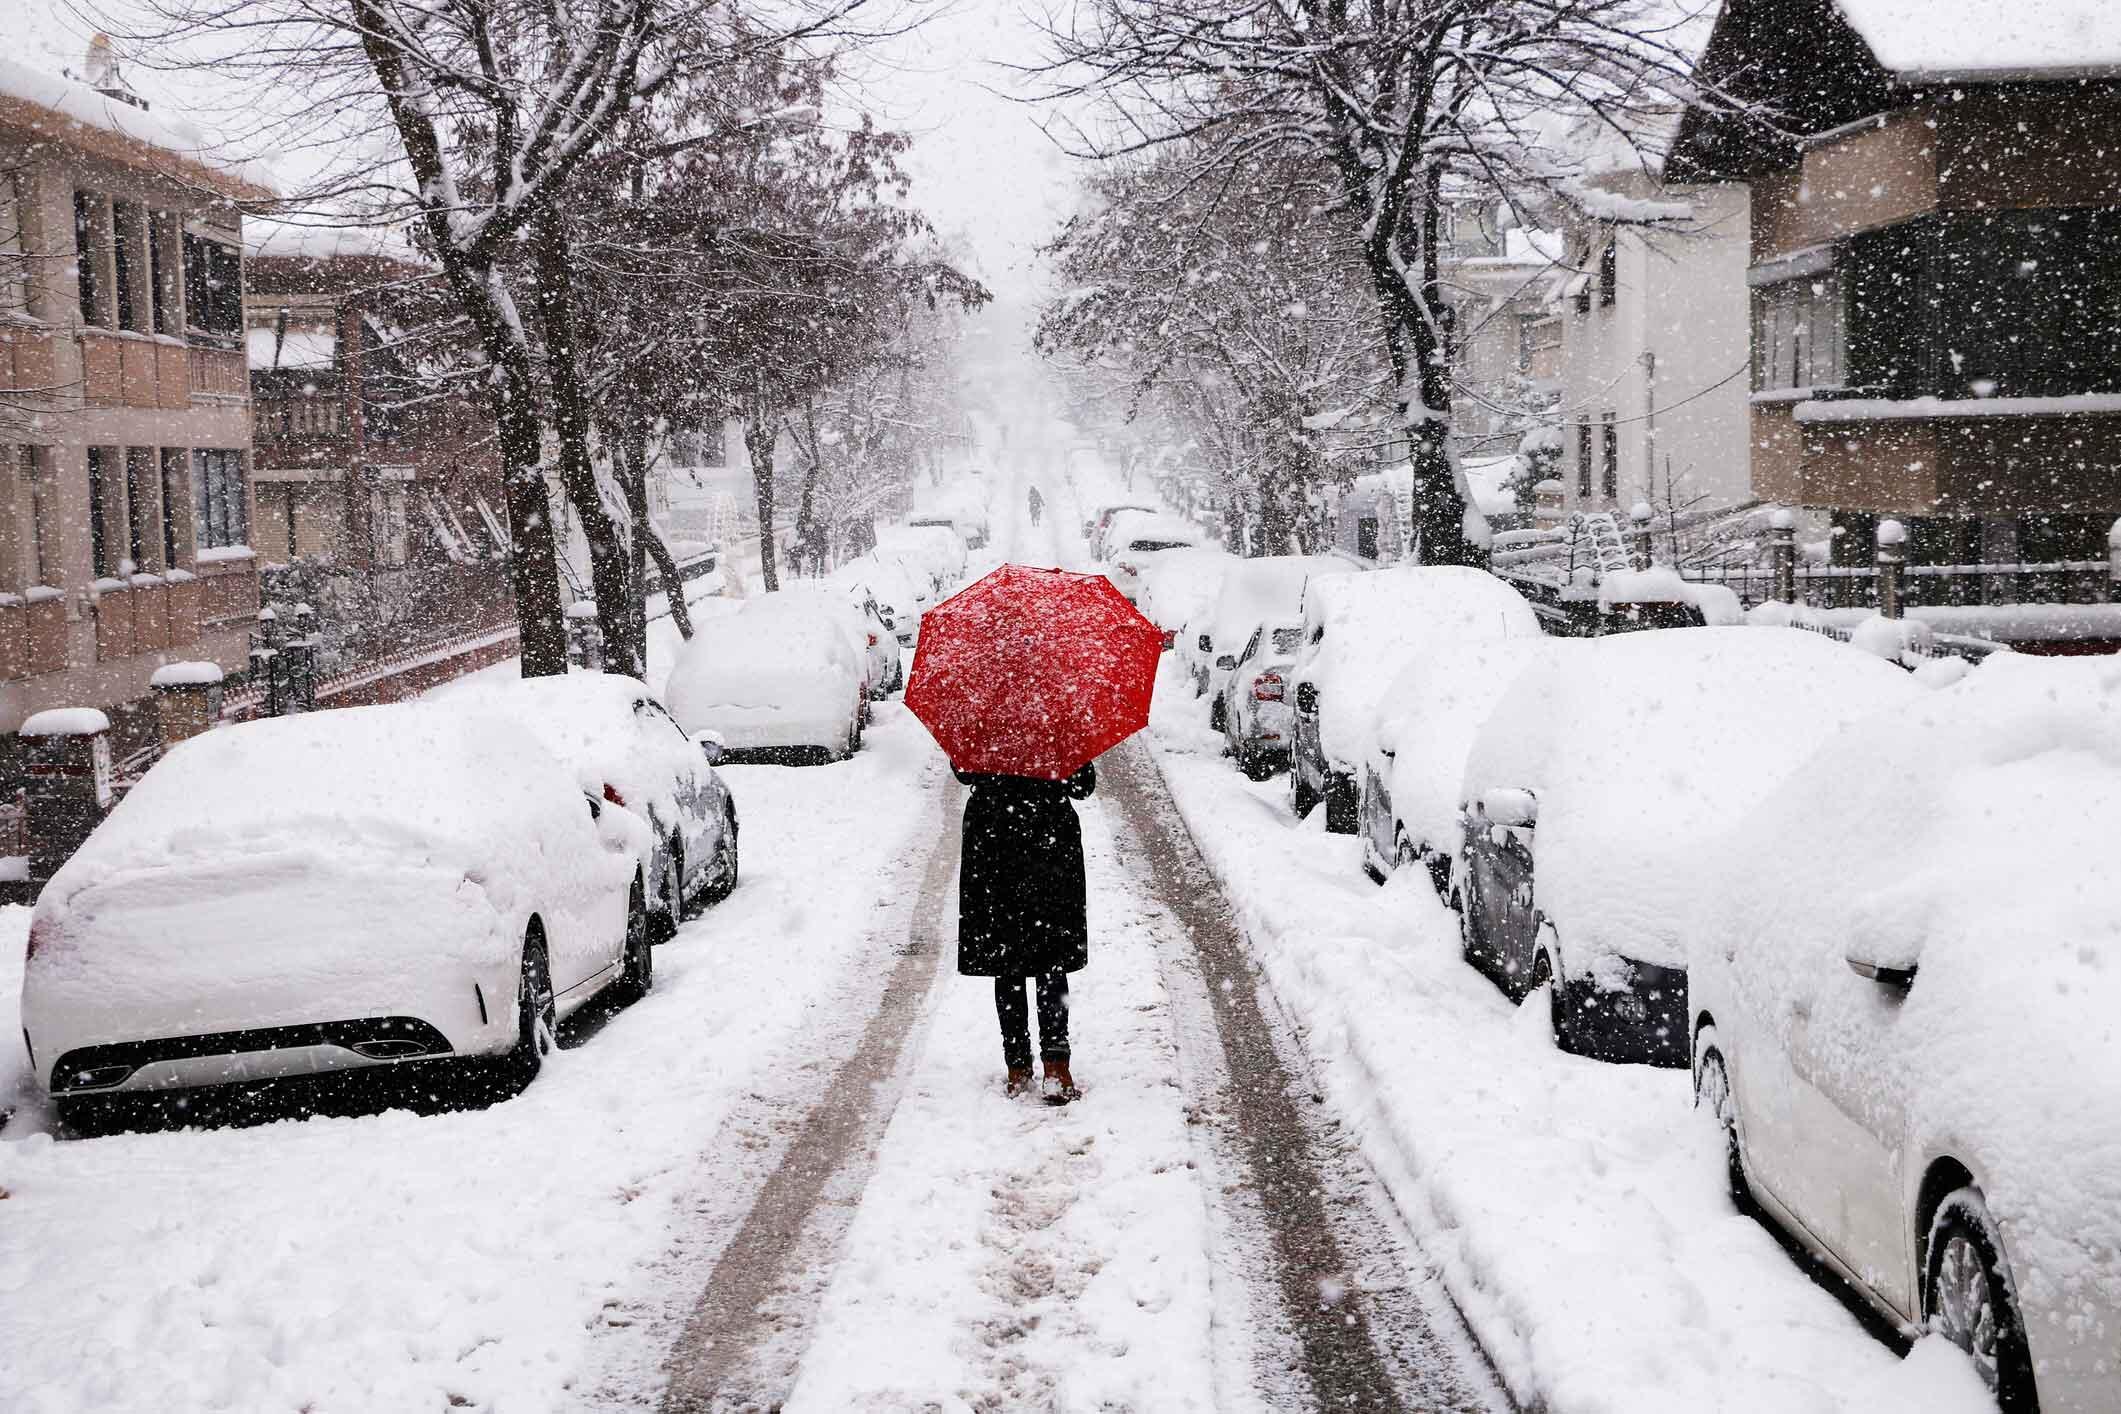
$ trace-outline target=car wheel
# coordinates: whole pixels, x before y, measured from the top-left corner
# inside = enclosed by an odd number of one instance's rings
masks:
[[[2039,1406],[2025,1331],[1992,1221],[1979,1190],[1967,1186],[1945,1196],[1932,1219],[1926,1249],[1924,1299],[1929,1329],[1965,1351],[2004,1414],[2032,1414]]]
[[[1535,960],[1528,995],[1535,994],[1542,985],[1547,989],[1550,1022],[1557,1050],[1571,1051],[1571,1028],[1560,975],[1548,950],[1543,947]]]
[[[1264,782],[1270,779],[1274,773],[1273,759],[1263,752],[1239,752],[1239,764],[1247,778],[1255,782]]]
[[[1333,774],[1328,777],[1325,798],[1327,829],[1329,833],[1353,835],[1358,829],[1359,799],[1356,784],[1350,777],[1340,774]]]
[[[642,881],[637,877],[630,891],[625,931],[622,971],[617,985],[621,1001],[629,1003],[645,997],[653,988],[653,950],[649,912]]]
[[[1226,731],[1227,714],[1223,698],[1219,694],[1211,702],[1209,713],[1209,724],[1210,730],[1219,732]]]
[[[1319,798],[1317,792],[1310,788],[1301,771],[1292,765],[1291,776],[1292,785],[1291,794],[1291,805],[1293,814],[1299,818],[1306,818],[1317,805]]]
[[[74,1138],[99,1137],[117,1132],[123,1128],[123,1114],[109,1098],[100,1096],[68,1096],[55,1098],[53,1103],[60,1128],[66,1136]]]
[[[701,897],[705,903],[719,902],[733,892],[739,878],[739,860],[738,827],[733,808],[724,806],[722,844],[717,853],[713,878]]]
[[[1749,1212],[1753,1205],[1745,1176],[1743,1156],[1738,1133],[1736,1109],[1727,1068],[1713,1027],[1705,1027],[1694,1044],[1699,1057],[1695,1079],[1695,1107],[1710,1117],[1721,1131],[1724,1144],[1728,1193],[1740,1212]]]
[[[526,934],[520,967],[516,1008],[518,1025],[515,1046],[503,1057],[500,1069],[505,1082],[516,1090],[525,1087],[538,1075],[546,1056],[556,1045],[556,1005],[545,938],[541,926],[534,921]]]

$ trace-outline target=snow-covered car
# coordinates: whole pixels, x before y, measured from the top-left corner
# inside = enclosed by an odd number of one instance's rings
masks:
[[[984,518],[976,518],[961,511],[936,511],[916,514],[906,520],[907,527],[916,528],[938,528],[950,530],[961,540],[968,550],[979,550],[987,544],[988,535]]]
[[[640,820],[585,794],[531,732],[505,719],[430,703],[334,710],[227,727],[184,741],[153,767],[44,888],[32,916],[21,1009],[36,1075],[69,1123],[85,1125],[107,1107],[164,1092],[279,1079],[343,1069],[492,1057],[518,1083],[535,1075],[559,1019],[613,986],[638,995],[653,983]]]
[[[874,605],[880,621],[895,636],[903,651],[912,647],[916,639],[919,617],[935,600],[934,588],[927,575],[885,552],[873,551],[842,565],[831,578]]]
[[[703,905],[721,900],[734,888],[738,877],[738,823],[735,803],[715,767],[724,746],[712,733],[689,736],[640,681],[617,674],[577,673],[469,684],[441,699],[449,709],[505,717],[527,729],[550,754],[571,770],[581,791],[637,815],[645,826],[642,862],[655,940],[664,941]]]
[[[851,598],[841,586],[812,582],[801,582],[745,601],[739,613],[743,615],[816,614],[829,618],[838,625],[863,665],[864,690],[867,700],[881,700],[902,683],[901,648],[895,634],[883,623],[872,602]],[[869,718],[865,705],[864,722]]]
[[[1107,558],[1105,543],[1105,537],[1115,518],[1125,513],[1155,514],[1158,508],[1140,501],[1119,501],[1098,504],[1085,522],[1084,533],[1086,544],[1092,558],[1101,561]]]
[[[2005,1411],[2081,1414],[2121,1409],[2121,940],[2121,877],[2112,864],[2121,825],[2121,679],[2112,660],[1995,656],[1964,679],[1848,730],[1787,777],[1705,860],[1688,931],[1696,1101],[1723,1126],[1732,1183],[1899,1329],[1925,1328],[1963,1347]]]
[[[1131,602],[1139,596],[1143,575],[1158,555],[1176,550],[1198,548],[1209,540],[1200,528],[1177,516],[1127,512],[1116,518],[1106,538],[1109,579]]]
[[[1682,1065],[1687,1059],[1687,943],[1683,901],[1707,841],[1848,726],[1926,691],[1899,667],[1818,634],[1759,628],[1693,628],[1549,642],[1502,695],[1469,749],[1460,794],[1463,842],[1450,881],[1467,959],[1516,1001],[1546,987],[1558,1045],[1600,1059]]]
[[[1257,625],[1235,659],[1233,668],[1221,674],[1214,716],[1217,728],[1223,733],[1227,750],[1248,777],[1261,782],[1288,763],[1293,711],[1287,699],[1287,682],[1303,632],[1300,618],[1272,619]]]
[[[1142,614],[1164,631],[1166,646],[1184,650],[1179,633],[1212,604],[1224,577],[1238,560],[1219,547],[1205,545],[1156,555],[1144,579],[1136,604]]]
[[[928,576],[931,589],[944,592],[961,581],[966,572],[967,552],[965,543],[954,529],[938,526],[891,525],[877,527],[877,554],[893,556],[918,567]]]
[[[1430,565],[1313,577],[1305,586],[1302,609],[1303,637],[1290,680],[1295,709],[1290,769],[1292,810],[1302,818],[1323,800],[1328,831],[1352,835],[1358,826],[1359,765],[1371,752],[1378,700],[1399,672],[1430,647],[1448,642],[1538,637],[1542,631],[1531,607],[1514,588],[1482,570]]]
[[[1422,863],[1439,897],[1448,897],[1448,874],[1461,846],[1460,794],[1468,755],[1479,730],[1516,677],[1544,650],[1545,638],[1469,640],[1436,644],[1409,663],[1385,689],[1377,706],[1377,726],[1359,769],[1358,828],[1365,870],[1379,883],[1404,864]]]
[[[665,687],[665,703],[686,733],[716,732],[722,738],[727,761],[755,760],[787,764],[845,759],[859,749],[867,700],[863,667],[842,626],[828,616],[792,608],[781,613],[740,612],[701,623],[674,663]]]
[[[1213,606],[1196,626],[1189,626],[1196,694],[1211,697],[1210,728],[1222,731],[1222,688],[1240,660],[1239,651],[1264,623],[1300,619],[1306,585],[1314,576],[1355,573],[1356,567],[1347,560],[1328,556],[1283,555],[1241,559],[1222,580]]]

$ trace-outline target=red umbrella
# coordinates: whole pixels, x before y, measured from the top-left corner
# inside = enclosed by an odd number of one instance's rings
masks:
[[[1160,632],[1103,577],[1006,564],[926,613],[904,699],[959,770],[1063,780],[1115,744],[1145,727],[1162,643]]]

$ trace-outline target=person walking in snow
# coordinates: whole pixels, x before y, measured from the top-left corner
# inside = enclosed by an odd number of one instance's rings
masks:
[[[1037,527],[1040,521],[1043,505],[1043,499],[1036,485],[1029,488],[1028,497],[1028,508],[1030,520],[1033,527]]]
[[[1086,884],[1080,827],[1072,801],[1090,797],[1096,786],[1095,764],[1086,765],[1063,782],[1022,776],[956,773],[972,791],[963,816],[958,965],[960,975],[993,978],[1006,1070],[1005,1093],[1013,1099],[1033,1089],[1032,1052],[1025,984],[1035,989],[1042,1077],[1037,1087],[1046,1104],[1063,1105],[1082,1098],[1070,1071],[1068,974],[1087,966]]]

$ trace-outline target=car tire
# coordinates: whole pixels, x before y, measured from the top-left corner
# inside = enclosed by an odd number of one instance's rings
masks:
[[[1248,779],[1255,782],[1264,782],[1270,779],[1274,773],[1274,765],[1271,757],[1263,752],[1241,752],[1237,755],[1240,768]]]
[[[673,939],[687,915],[684,885],[684,860],[682,839],[674,834],[670,841],[664,880],[658,892],[660,906],[651,912],[650,927],[652,944],[663,944]]]
[[[2037,1414],[2038,1396],[2023,1320],[1994,1225],[1979,1190],[1965,1186],[1946,1195],[1932,1216],[1925,1252],[1923,1293],[1925,1322],[1931,1333],[1940,1335],[1965,1351],[2004,1414]]]
[[[1219,693],[1211,702],[1209,712],[1209,727],[1211,731],[1222,732],[1226,730],[1227,718],[1226,704]]]
[[[1549,949],[1542,947],[1535,961],[1527,995],[1535,994],[1543,984],[1547,989],[1550,1022],[1556,1048],[1565,1052],[1572,1050],[1572,1032],[1560,974]]]
[[[722,845],[717,853],[713,877],[701,896],[703,903],[717,903],[729,896],[737,886],[739,875],[739,846],[738,825],[733,807],[724,805]]]
[[[1324,802],[1326,809],[1326,828],[1330,834],[1354,835],[1359,827],[1359,798],[1356,784],[1351,777],[1336,773],[1328,776]]]
[[[548,952],[542,926],[534,920],[526,933],[519,970],[519,981],[516,998],[517,1038],[513,1048],[503,1055],[499,1068],[502,1081],[513,1091],[527,1087],[540,1072],[546,1055],[557,1045],[556,999],[553,990]]]
[[[1727,1062],[1722,1054],[1717,1034],[1711,1026],[1704,1027],[1694,1043],[1697,1059],[1694,1079],[1695,1107],[1709,1115],[1721,1132],[1724,1145],[1727,1191],[1735,1207],[1742,1213],[1751,1213],[1753,1204],[1747,1180]]]
[[[642,880],[637,876],[630,890],[624,940],[622,970],[616,985],[618,997],[622,1004],[629,1004],[645,997],[653,990],[653,967],[654,953],[650,914]]]
[[[1291,774],[1291,812],[1299,819],[1307,818],[1319,801],[1318,793],[1310,788],[1301,771],[1292,765]]]

